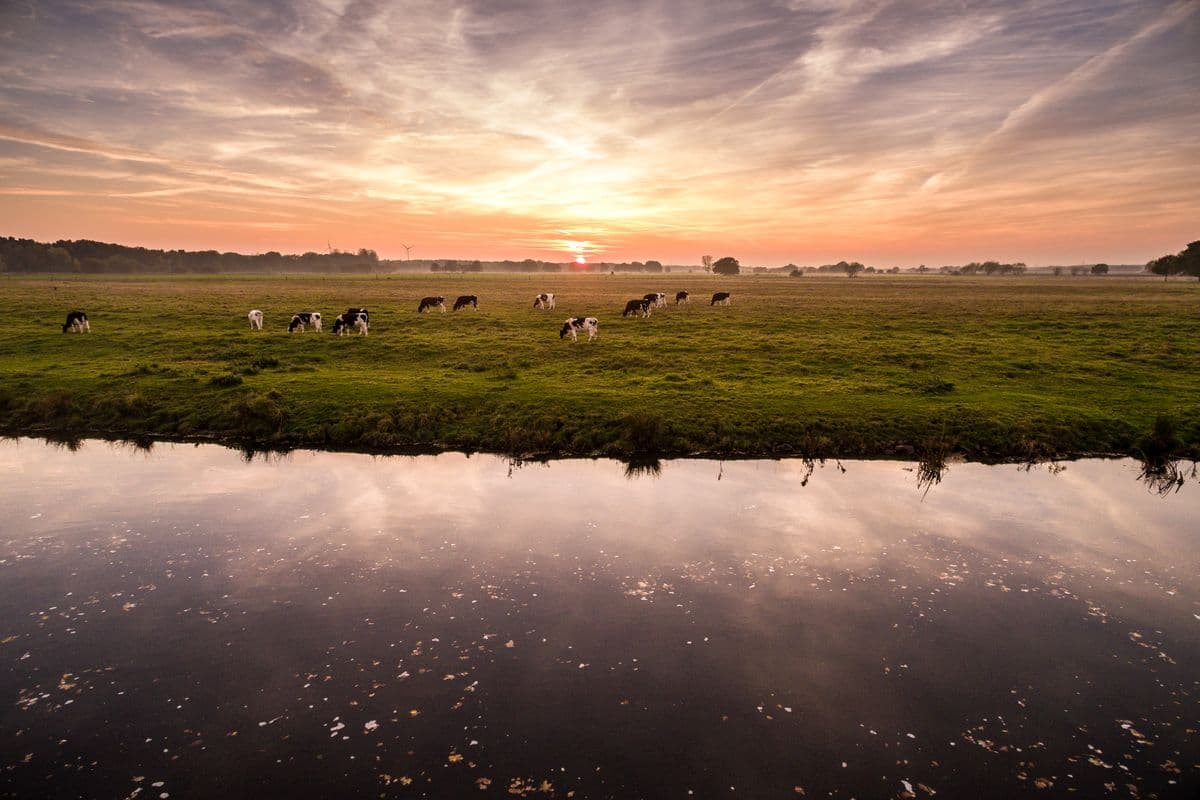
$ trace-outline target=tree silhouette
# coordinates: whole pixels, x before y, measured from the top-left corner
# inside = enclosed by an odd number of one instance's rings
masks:
[[[738,275],[740,272],[740,265],[737,259],[726,255],[712,264],[712,273],[722,275]]]

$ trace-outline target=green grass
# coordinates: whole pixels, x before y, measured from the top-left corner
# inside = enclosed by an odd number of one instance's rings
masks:
[[[1028,459],[1101,453],[1138,454],[1165,419],[1173,433],[1168,445],[1179,456],[1200,454],[1200,342],[1195,335],[1200,293],[1194,284],[1114,279],[872,277],[836,278],[672,276],[570,275],[0,278],[0,431],[11,434],[215,439],[267,447],[312,446],[390,450],[453,448],[522,454],[633,455],[705,453],[738,455],[873,456],[957,452],[977,459]],[[691,290],[693,304],[657,312],[648,320],[620,318],[624,301],[650,290]],[[428,294],[479,294],[480,312],[415,314],[417,300]],[[329,333],[335,314],[352,304],[372,309],[371,336],[336,338]],[[596,343],[559,341],[558,328],[569,315],[597,315],[601,333]],[[286,322],[298,310],[322,310],[327,332],[287,335]],[[89,312],[91,335],[61,335],[61,319],[74,307]],[[543,290],[558,294],[557,311],[533,311],[532,295]],[[251,307],[265,310],[266,331],[250,332],[244,315]],[[708,307],[707,295],[720,288],[734,293],[731,307]]]

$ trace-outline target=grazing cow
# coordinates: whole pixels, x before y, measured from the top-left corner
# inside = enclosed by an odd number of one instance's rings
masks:
[[[421,300],[417,310],[419,314],[427,309],[435,307],[440,307],[442,313],[446,312],[443,296],[437,296],[435,297],[426,297]]]
[[[640,312],[643,318],[649,317],[651,313],[652,301],[643,298],[641,299],[633,299],[628,301],[622,314],[622,318],[631,314],[636,315]]]
[[[311,325],[316,332],[322,331],[322,320],[320,312],[299,312],[292,317],[288,327],[288,332],[291,333],[297,330],[304,331],[308,325]]]
[[[357,328],[360,335],[364,336],[368,335],[369,326],[367,316],[365,312],[361,311],[353,315],[345,313],[335,318],[333,329],[334,334],[340,336],[347,334],[351,327]]]
[[[72,331],[77,333],[90,332],[90,326],[86,312],[76,310],[68,313],[65,322],[62,327],[62,331],[64,334]]]
[[[730,292],[717,292],[712,295],[710,306],[720,303],[724,305],[730,305]]]
[[[591,317],[584,318],[574,317],[566,320],[563,325],[560,331],[560,339],[564,338],[569,333],[573,342],[577,341],[577,333],[580,331],[586,331],[588,335],[588,342],[594,341],[598,334],[598,319]]]
[[[680,291],[676,293],[675,301],[677,305],[683,302],[690,302],[689,297],[689,293],[686,291]]]
[[[478,299],[476,295],[466,295],[464,296],[459,296],[455,302],[453,308],[454,312],[469,305],[476,311],[479,309],[477,305]]]
[[[262,330],[264,317],[263,312],[260,310],[255,309],[248,312],[247,317],[252,330]]]
[[[355,317],[361,315],[369,325],[369,314],[368,309],[362,308],[350,307],[344,313],[344,315],[348,320],[353,321]]]
[[[556,306],[554,293],[543,293],[535,296],[533,304],[533,309],[554,310]]]
[[[653,292],[645,294],[643,298],[650,302],[652,306],[658,308],[665,307],[666,303],[666,293],[662,292]]]

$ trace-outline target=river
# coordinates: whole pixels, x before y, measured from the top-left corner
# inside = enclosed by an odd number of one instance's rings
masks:
[[[257,459],[219,446],[157,445],[150,450],[90,440],[73,449],[21,438],[0,444],[0,795],[13,797],[751,797],[1196,797],[1200,782],[1200,484],[1192,479],[1165,492],[1141,480],[1135,461],[1093,460],[1035,466],[952,464],[932,486],[915,463],[673,460],[643,472],[606,459],[523,464],[484,454],[390,457],[303,451]]]

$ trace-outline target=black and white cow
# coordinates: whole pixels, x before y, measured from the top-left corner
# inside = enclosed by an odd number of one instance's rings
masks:
[[[84,311],[75,310],[68,313],[65,322],[62,327],[62,333],[74,332],[79,333],[90,332],[90,327],[87,315]]]
[[[335,318],[333,329],[334,334],[340,336],[347,334],[352,327],[357,329],[360,335],[364,336],[368,335],[369,326],[367,314],[362,311],[353,315],[345,313]]]
[[[666,293],[662,292],[653,292],[644,295],[644,299],[650,302],[652,306],[658,308],[665,307],[666,303]]]
[[[689,296],[689,292],[685,291],[680,291],[676,293],[675,301],[676,305],[685,302],[690,302]]]
[[[556,306],[555,297],[554,293],[542,293],[535,296],[533,304],[533,309],[554,310]]]
[[[291,333],[297,330],[304,331],[310,324],[316,332],[322,331],[322,320],[320,312],[299,312],[292,317],[288,327],[288,332]]]
[[[421,313],[428,309],[436,307],[440,307],[442,313],[446,312],[444,300],[444,296],[438,296],[434,297],[426,297],[421,300],[417,312]]]
[[[369,314],[368,309],[364,308],[351,307],[346,310],[343,315],[349,320],[353,321],[356,317],[361,315],[365,321],[369,324]]]
[[[474,295],[466,295],[458,297],[453,306],[453,310],[457,311],[468,306],[472,306],[474,310],[478,310],[478,298]]]
[[[264,316],[263,311],[255,309],[248,312],[247,316],[251,330],[262,330],[263,326]]]
[[[563,325],[560,331],[560,340],[569,334],[573,342],[577,340],[577,333],[584,330],[588,335],[588,342],[594,341],[598,334],[598,319],[591,317],[584,318],[574,317],[566,320]]]
[[[622,318],[629,315],[636,315],[640,312],[643,318],[649,317],[651,313],[652,301],[648,299],[643,298],[641,299],[633,299],[628,301],[622,314]]]
[[[730,305],[730,292],[717,292],[712,295],[710,306],[715,305],[719,303],[725,305]]]

